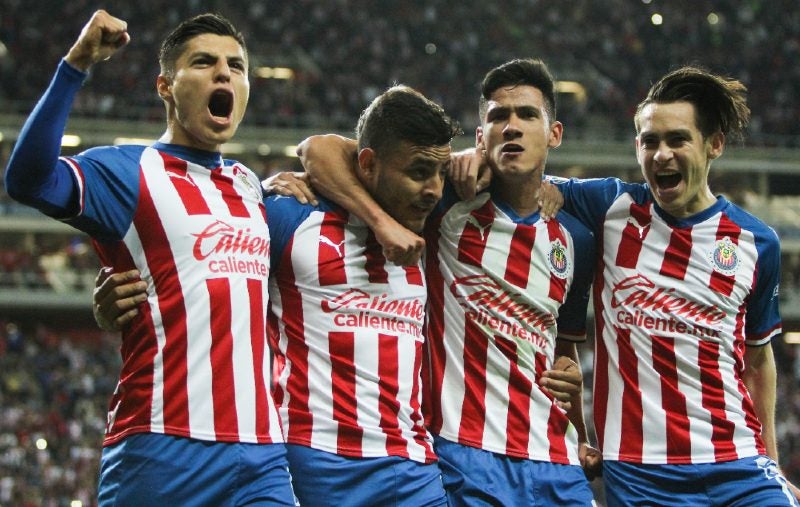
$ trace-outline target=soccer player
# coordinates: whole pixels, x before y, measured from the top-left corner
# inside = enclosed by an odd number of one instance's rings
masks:
[[[373,233],[364,222],[324,198],[316,206],[278,195],[265,200],[271,239],[270,334],[275,357],[276,392],[296,494],[303,505],[328,506],[398,505],[411,507],[445,505],[447,501],[430,434],[425,428],[421,406],[421,374],[424,341],[423,330],[427,292],[421,264],[403,267],[387,262]],[[408,87],[396,86],[381,94],[363,113],[358,124],[357,179],[394,219],[417,233],[441,197],[445,171],[450,159],[450,141],[460,130],[440,107]],[[125,326],[130,311],[136,312],[138,287],[123,274],[100,277],[94,305],[102,328]]]
[[[222,16],[206,14],[184,21],[162,42],[156,88],[166,107],[167,130],[153,146],[98,147],[75,156],[59,158],[60,142],[74,97],[94,64],[110,57],[130,40],[125,22],[101,10],[93,15],[59,66],[53,80],[22,129],[8,165],[5,182],[11,196],[92,235],[101,260],[121,273],[136,268],[147,288],[146,302],[122,335],[121,353],[123,362],[119,382],[111,400],[101,463],[98,498],[101,505],[294,505],[278,413],[270,393],[265,309],[268,298],[269,239],[259,181],[247,167],[221,157],[219,147],[233,136],[245,112],[249,94],[247,50],[241,34]]]
[[[266,201],[275,270],[270,287],[272,310],[271,328],[280,330],[274,345],[277,367],[277,398],[283,423],[290,465],[298,497],[303,505],[356,506],[388,505],[421,506],[446,505],[446,498],[430,435],[426,430],[421,409],[421,372],[424,342],[423,329],[427,293],[421,264],[404,267],[387,262],[368,224],[322,197],[317,207],[277,195]],[[392,217],[411,230],[419,231],[441,196],[446,167],[450,159],[450,141],[460,131],[440,107],[408,87],[397,86],[383,93],[364,111],[358,123],[357,178]]]
[[[568,414],[560,407],[544,384],[562,379],[561,373],[550,371],[557,355],[576,358],[575,342],[583,339],[594,241],[588,229],[564,212],[548,223],[539,218],[537,199],[548,151],[560,145],[563,127],[556,119],[554,82],[545,65],[539,60],[515,60],[491,70],[484,79],[480,104],[481,125],[476,132],[477,152],[484,153],[494,175],[491,191],[462,202],[449,190],[426,226],[426,271],[429,287],[429,313],[427,326],[429,373],[426,403],[445,485],[452,505],[592,505],[592,492],[581,465],[582,460],[598,467],[596,452],[588,446],[579,393],[573,399]],[[407,228],[401,229],[361,186],[348,167],[354,151],[352,144],[333,135],[306,140],[301,147],[304,164],[318,190],[364,218],[379,235],[396,246]],[[414,246],[397,250],[400,263],[416,251]]]
[[[637,158],[646,183],[630,184],[615,179],[571,180],[561,186],[568,209],[596,232],[601,267],[593,284],[597,342],[595,363],[594,402],[595,425],[604,458],[604,476],[608,505],[797,505],[796,491],[779,472],[774,423],[776,370],[770,340],[781,332],[778,298],[781,247],[774,231],[756,218],[709,189],[708,178],[712,162],[722,155],[727,142],[740,136],[750,117],[742,83],[691,66],[671,71],[654,84],[635,112]]]

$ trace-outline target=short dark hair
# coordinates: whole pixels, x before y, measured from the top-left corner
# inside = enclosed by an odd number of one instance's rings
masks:
[[[669,103],[682,101],[694,104],[697,126],[703,136],[708,137],[717,131],[734,140],[740,139],[750,119],[750,110],[746,101],[747,87],[737,80],[712,73],[705,69],[693,66],[685,66],[670,72],[657,81],[650,89],[646,97],[637,107],[635,118],[636,131],[639,132],[639,116],[644,107],[652,103]]]
[[[396,148],[398,141],[406,141],[415,146],[443,146],[449,144],[455,136],[462,132],[457,122],[448,116],[440,106],[412,88],[402,85],[397,85],[390,88],[375,99],[361,114],[356,127],[356,136],[358,140],[359,149],[372,148],[379,157],[389,156]]]
[[[183,52],[188,41],[197,36],[204,34],[210,34],[233,37],[240,45],[247,57],[247,50],[243,35],[234,26],[229,20],[217,13],[204,13],[185,20],[178,25],[162,42],[159,53],[159,62],[162,74],[169,75],[174,71],[175,63]]]
[[[482,122],[488,108],[488,102],[495,91],[502,87],[512,87],[524,85],[532,86],[540,90],[545,100],[545,108],[551,123],[556,120],[556,104],[555,81],[546,64],[540,59],[529,58],[527,59],[514,59],[490,70],[485,76],[481,85],[481,97],[479,101],[479,115]]]

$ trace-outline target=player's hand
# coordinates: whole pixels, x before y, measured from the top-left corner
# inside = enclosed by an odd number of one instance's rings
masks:
[[[592,481],[596,478],[602,476],[602,453],[597,449],[584,442],[581,442],[579,450],[579,458],[581,465],[588,480]]]
[[[83,28],[78,38],[64,59],[72,66],[85,72],[93,65],[98,62],[109,58],[118,50],[130,41],[130,37],[127,31],[127,22],[114,17],[103,10],[97,10]]]
[[[550,394],[555,398],[557,406],[568,412],[572,406],[572,401],[577,397],[579,397],[582,389],[582,373],[578,364],[568,357],[564,356],[559,356],[553,363],[552,368],[543,372],[539,382],[546,392]],[[576,400],[579,404],[582,400]]]
[[[490,183],[492,174],[485,159],[485,150],[477,148],[472,148],[451,154],[451,163],[449,167],[448,175],[453,185],[456,192],[461,199],[468,200],[474,197],[479,192],[487,187]]]
[[[396,222],[388,222],[385,226],[377,227],[374,231],[376,240],[382,247],[384,256],[388,261],[400,266],[415,266],[420,260],[425,247],[425,241],[420,236]]]
[[[557,188],[557,187],[545,179],[543,180],[537,195],[541,218],[546,221],[555,217],[558,212],[563,206],[564,202],[564,198],[560,191]]]
[[[286,196],[293,196],[300,202],[304,204],[310,203],[315,206],[319,205],[317,199],[311,185],[308,173],[302,172],[282,171],[262,181],[262,187],[267,194],[276,194]]]
[[[140,279],[140,274],[138,270],[132,270],[122,273],[113,273],[112,268],[102,268],[98,274],[93,295],[93,312],[95,320],[100,328],[107,331],[119,331],[129,324],[139,312],[138,306],[147,300],[147,284]]]

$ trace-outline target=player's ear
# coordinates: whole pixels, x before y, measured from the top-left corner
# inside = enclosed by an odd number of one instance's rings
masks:
[[[376,172],[376,156],[375,151],[371,148],[364,148],[358,152],[358,160],[359,172],[362,177],[369,178]]]
[[[476,138],[475,136],[476,147],[480,149],[485,151],[485,146],[483,136],[483,130],[482,126],[478,126],[476,129]]]
[[[158,95],[162,98],[162,100],[170,102],[172,99],[172,80],[167,76],[160,74],[157,78],[156,86]]]

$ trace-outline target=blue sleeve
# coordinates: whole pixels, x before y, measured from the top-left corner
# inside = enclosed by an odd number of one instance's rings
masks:
[[[565,200],[563,210],[577,218],[596,234],[601,231],[605,215],[617,197],[626,191],[626,187],[634,186],[615,178],[591,179],[567,179],[550,177],[549,179],[561,192]]]
[[[314,211],[326,211],[330,209],[330,203],[323,198],[317,197],[320,203],[318,207],[308,204],[302,204],[293,197],[289,197],[278,195],[270,195],[264,199],[270,236],[270,272],[277,271],[281,263],[283,254],[300,224]]]
[[[560,308],[557,323],[559,335],[564,334],[574,336],[583,336],[586,332],[586,321],[589,298],[589,291],[591,286],[595,262],[595,239],[593,234],[576,219],[560,211],[557,218],[569,231],[573,239],[575,251],[575,261],[573,280],[564,304]]]
[[[139,203],[140,165],[143,146],[125,145],[127,146],[108,146],[93,148],[73,157],[61,158],[71,164],[77,180],[82,182],[82,190],[80,194],[80,212],[65,222],[102,241],[123,239],[133,220]]]
[[[21,129],[17,142],[10,156],[5,176],[5,186],[9,195],[20,202],[38,209],[48,215],[58,218],[62,218],[74,215],[79,211],[79,187],[68,165],[58,159],[60,153],[61,141],[73,100],[86,77],[85,73],[75,69],[62,60],[52,81]]]
[[[770,338],[781,331],[782,323],[779,306],[779,288],[781,268],[780,241],[774,230],[748,213],[736,208],[729,208],[726,212],[737,223],[743,228],[751,231],[754,237],[758,254],[755,275],[756,279],[754,288],[747,302],[745,325],[745,334],[748,344],[763,344],[768,342]]]

